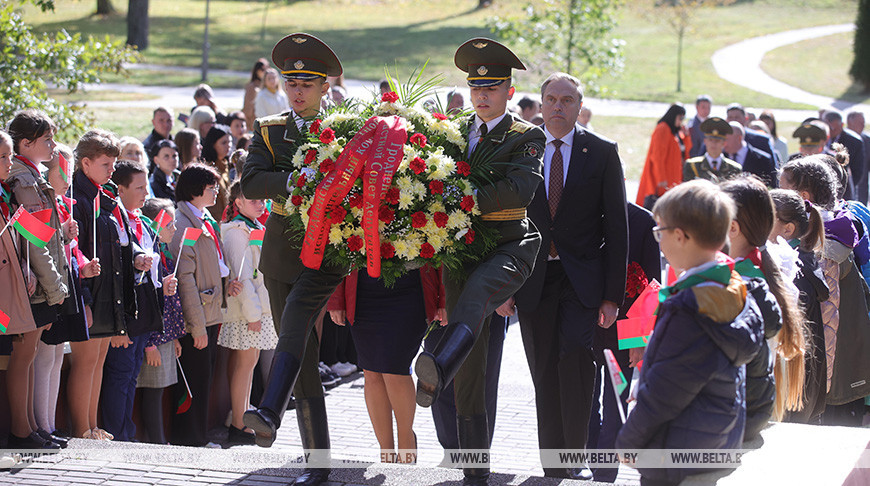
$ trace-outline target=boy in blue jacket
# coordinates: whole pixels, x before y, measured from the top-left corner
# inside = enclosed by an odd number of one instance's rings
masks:
[[[667,298],[660,306],[654,331],[646,349],[637,394],[637,404],[621,430],[616,443],[617,449],[736,449],[741,447],[746,414],[745,401],[745,366],[757,352],[761,336],[760,312],[739,275],[727,264],[717,262],[716,253],[725,243],[729,227],[736,213],[735,202],[715,185],[707,181],[695,180],[671,189],[655,203],[653,212],[658,225],[652,230],[670,264],[680,276],[675,284],[662,290]],[[642,485],[677,484],[689,474],[703,472],[709,469],[639,467]]]

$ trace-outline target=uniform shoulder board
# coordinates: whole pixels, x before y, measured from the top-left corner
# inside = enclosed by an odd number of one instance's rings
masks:
[[[534,126],[524,121],[514,120],[511,125],[510,130],[511,131],[523,134]]]
[[[698,156],[686,160],[686,164],[690,164],[699,163],[703,161],[704,160],[704,156]]]
[[[287,115],[273,115],[271,116],[265,117],[258,120],[261,127],[264,127],[280,125],[286,125]]]

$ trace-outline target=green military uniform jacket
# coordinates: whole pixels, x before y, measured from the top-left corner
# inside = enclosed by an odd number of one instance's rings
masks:
[[[706,179],[714,182],[718,182],[733,178],[743,172],[743,170],[739,163],[731,159],[721,156],[721,162],[718,170],[714,170],[707,158],[706,154],[700,156],[688,159],[684,164],[683,169],[683,182],[695,179]]]
[[[288,178],[292,172],[292,167],[286,165],[299,146],[307,141],[298,130],[294,113],[289,111],[281,114],[262,118],[255,121],[253,130],[254,134],[244,166],[241,178],[242,190],[246,198],[257,199],[283,199],[289,197],[288,186]],[[302,235],[298,235],[298,241],[291,241],[287,219],[283,214],[283,208],[276,202],[266,223],[259,269],[266,277],[293,284],[304,267],[299,257],[300,253]]]
[[[532,201],[539,185],[544,180],[542,175],[544,148],[547,139],[542,129],[527,122],[509,112],[501,121],[480,140],[468,160],[473,167],[488,160],[489,183],[478,187],[477,199],[479,208],[487,225],[495,227],[500,233],[499,245],[509,242],[528,240],[535,237],[539,241],[538,232],[529,218],[524,218],[504,220],[486,221],[488,216],[496,216],[505,210],[524,210]],[[521,254],[516,255],[533,267],[537,251],[537,245],[521,245]],[[474,122],[476,116],[471,114],[463,131],[467,134]]]

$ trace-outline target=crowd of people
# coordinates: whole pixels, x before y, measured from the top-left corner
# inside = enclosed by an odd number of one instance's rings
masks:
[[[616,469],[552,464],[542,451],[569,449],[736,449],[757,437],[771,420],[815,424],[861,426],[870,389],[870,290],[870,211],[867,207],[870,145],[862,113],[826,111],[796,129],[800,152],[790,156],[770,111],[756,118],[737,103],[727,106],[725,119],[711,115],[712,98],[699,96],[695,116],[685,127],[686,108],[674,103],[654,128],[635,203],[628,202],[617,144],[593,131],[578,79],[556,72],[543,82],[540,99],[525,97],[512,107],[511,71],[525,66],[509,49],[489,39],[473,39],[456,50],[456,65],[468,74],[472,110],[466,123],[470,157],[478,146],[493,153],[493,189],[477,194],[484,221],[501,235],[497,248],[466,268],[462,279],[429,265],[409,272],[390,288],[363,271],[340,268],[304,269],[280,203],[294,183],[279,161],[298,146],[321,108],[345,101],[341,64],[327,45],[307,34],[294,34],[278,42],[271,58],[255,62],[240,111],[224,113],[207,85],[198,86],[185,127],[173,134],[175,112],[163,106],[153,110],[153,130],[142,140],[94,128],[69,146],[55,141],[57,126],[40,110],[21,110],[0,134],[0,242],[6,291],[0,294],[0,309],[9,319],[0,347],[9,357],[6,378],[10,418],[9,449],[59,449],[75,438],[216,447],[209,437],[210,401],[219,349],[226,353],[229,409],[226,444],[272,445],[286,409],[294,405],[305,450],[330,449],[323,388],[362,368],[365,380],[365,402],[384,462],[416,462],[417,438],[413,428],[416,405],[430,407],[444,449],[489,449],[494,428],[499,364],[507,317],[517,314],[535,390],[539,442],[546,476],[615,481]],[[617,323],[653,280],[662,280],[662,254],[669,266],[655,325],[645,346],[618,350]],[[21,207],[53,231],[44,240],[10,226]],[[694,469],[641,469],[643,484],[674,484]],[[619,393],[607,372],[605,351],[613,353],[627,380],[639,369],[636,385]],[[489,466],[470,463],[464,467],[466,484],[487,484]],[[328,479],[329,467],[308,467],[296,484],[320,484]],[[452,90],[444,112],[462,113],[463,94]],[[61,388],[64,343],[69,343],[69,371]],[[171,419],[163,417],[165,394],[172,405]]]

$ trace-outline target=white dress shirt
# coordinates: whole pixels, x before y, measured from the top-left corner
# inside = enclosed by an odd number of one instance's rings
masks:
[[[547,196],[549,197],[550,174],[551,160],[555,151],[555,146],[552,142],[556,139],[544,126],[544,132],[546,136],[546,142],[544,156],[544,165],[543,170],[544,182],[544,186],[547,192]],[[560,139],[563,142],[560,148],[562,153],[563,165],[563,175],[562,186],[564,187],[568,172],[570,163],[573,138],[577,129],[572,127],[572,130]]]
[[[468,144],[469,148],[468,153],[471,154],[480,140],[481,136],[480,127],[484,122],[479,116],[475,115],[475,120],[473,125],[469,132]],[[493,119],[485,123],[487,126],[487,133],[491,132],[503,119],[506,115],[506,112],[500,116]]]

